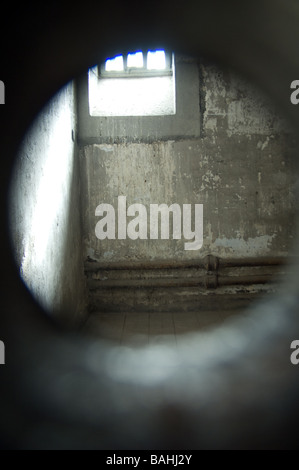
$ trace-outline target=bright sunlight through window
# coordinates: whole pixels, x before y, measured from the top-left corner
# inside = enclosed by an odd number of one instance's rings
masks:
[[[106,59],[105,63],[89,70],[89,111],[91,116],[146,116],[171,115],[175,114],[175,78],[174,55],[164,50],[136,51]]]
[[[109,72],[114,71],[121,71],[124,69],[123,60],[123,56],[121,55],[116,57],[115,58],[106,60],[105,65],[105,70]]]
[[[165,51],[161,50],[156,50],[158,51],[149,51],[147,55],[147,66],[148,70],[162,70],[166,68],[166,62]]]
[[[143,68],[144,64],[143,63],[143,53],[141,52],[135,52],[137,53],[127,55],[127,67],[130,68]]]
[[[145,72],[149,70],[154,70],[159,71],[166,70],[167,67],[166,62],[166,55],[164,50],[156,50],[145,52],[139,51],[132,53],[130,53],[125,56],[119,55],[113,58],[106,60],[105,65],[104,72],[102,69],[102,73],[111,72],[123,72],[130,69],[143,69]],[[170,68],[170,62],[169,64],[169,70]]]

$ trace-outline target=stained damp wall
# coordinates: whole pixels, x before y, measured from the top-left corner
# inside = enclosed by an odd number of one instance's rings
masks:
[[[224,70],[213,64],[180,56],[176,58],[176,85],[177,115],[156,117],[96,117],[88,115],[88,92],[86,78],[82,79],[79,106],[79,130],[80,154],[83,182],[84,257],[99,261],[126,261],[168,259],[194,259],[211,254],[224,258],[271,256],[284,256],[289,253],[295,234],[294,214],[296,181],[291,160],[296,146],[288,125],[267,98],[231,70]],[[100,218],[95,215],[95,208],[103,202],[114,206],[117,220],[117,202],[120,195],[127,196],[127,206],[139,202],[146,207],[149,215],[150,204],[196,204],[203,204],[203,247],[197,251],[188,251],[184,249],[185,240],[144,240],[117,240],[117,229],[115,240],[98,240],[95,234],[95,227]]]

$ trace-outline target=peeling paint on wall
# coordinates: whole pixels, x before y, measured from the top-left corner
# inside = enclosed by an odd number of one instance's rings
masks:
[[[240,256],[251,256],[287,254],[292,244],[295,228],[292,221],[295,210],[293,156],[295,145],[284,121],[261,95],[242,79],[227,71],[221,71],[217,67],[201,63],[199,76],[201,81],[198,86],[204,91],[197,90],[201,100],[202,134],[191,139],[180,132],[176,138],[169,139],[167,123],[164,137],[159,141],[146,142],[142,136],[146,133],[146,120],[143,124],[143,132],[138,141],[132,142],[84,146],[81,151],[82,171],[85,175],[84,224],[85,253],[97,260],[105,259],[110,261],[127,260],[184,259],[204,256],[210,253],[223,257]],[[185,252],[181,240],[161,240],[154,244],[152,240],[120,241],[97,240],[94,234],[95,220],[94,211],[97,205],[104,202],[114,205],[118,195],[125,195],[129,204],[137,202],[147,205],[154,203],[203,204],[204,216],[204,241],[202,249],[195,253]],[[190,75],[180,75],[178,68],[178,77],[185,82],[177,83],[178,94],[181,87],[188,90]],[[163,134],[162,120],[159,132]]]
[[[271,246],[272,242],[276,235],[275,234],[271,236],[265,235],[253,238],[249,238],[246,240],[240,237],[230,239],[222,238],[217,238],[213,244],[212,243],[211,249],[214,253],[215,247],[220,257],[230,255],[233,257],[250,257],[265,256],[271,252]]]

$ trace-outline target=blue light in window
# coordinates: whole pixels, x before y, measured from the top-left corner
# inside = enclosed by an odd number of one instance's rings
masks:
[[[129,53],[127,56],[127,67],[130,68],[142,68],[144,64],[143,63],[143,53],[140,51],[133,53]]]
[[[166,62],[165,51],[163,50],[158,50],[154,51],[149,51],[147,55],[147,69],[152,70],[162,70],[166,68]]]
[[[108,71],[123,71],[124,69],[124,63],[122,54],[111,59],[107,59],[105,63],[105,70]]]

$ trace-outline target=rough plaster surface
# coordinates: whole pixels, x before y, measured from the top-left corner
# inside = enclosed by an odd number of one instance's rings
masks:
[[[79,205],[79,183],[78,160],[76,156],[76,147],[72,139],[76,124],[73,86],[70,84],[58,93],[38,117],[27,134],[20,150],[11,187],[11,204],[10,211],[12,235],[16,254],[16,260],[20,268],[20,274],[27,286],[46,311],[57,316],[63,314],[68,321],[75,324],[81,322],[85,307],[85,297],[82,258],[81,231]]]
[[[235,257],[288,255],[295,233],[294,219],[296,182],[292,156],[295,145],[285,123],[257,92],[240,78],[229,72],[224,72],[215,67],[181,59],[181,67],[177,67],[177,90],[183,90],[184,99],[196,99],[196,103],[190,111],[181,109],[176,126],[171,126],[166,118],[164,128],[161,116],[158,121],[127,118],[116,119],[105,123],[105,132],[111,132],[111,137],[95,135],[88,141],[88,132],[94,133],[98,124],[90,128],[82,141],[78,158],[72,135],[76,126],[74,97],[71,85],[61,91],[41,114],[26,137],[20,152],[11,192],[11,224],[17,262],[24,281],[45,309],[58,316],[63,312],[69,321],[76,324],[82,320],[85,310],[85,288],[82,260],[89,257],[99,261],[123,261],[175,259],[197,259],[211,253],[222,258]],[[184,244],[187,240],[98,240],[95,235],[96,218],[95,209],[101,203],[110,203],[117,209],[117,198],[121,195],[127,196],[127,206],[139,202],[149,210],[150,204],[204,204],[204,246],[199,251],[185,251]],[[82,211],[84,248],[82,254],[82,236],[80,224],[80,211]],[[159,139],[153,139],[153,128],[159,128]],[[133,131],[123,142],[126,130]],[[122,130],[118,137],[118,129],[121,124]]]
[[[229,72],[224,72],[213,66],[201,64],[199,71],[200,75],[198,94],[201,98],[200,118],[202,122],[201,137],[183,139],[180,134],[177,139],[155,141],[150,143],[141,141],[129,143],[83,145],[80,154],[84,179],[84,233],[85,255],[97,260],[116,261],[121,260],[186,259],[202,257],[210,253],[223,257],[272,256],[287,255],[291,247],[295,233],[294,221],[295,203],[295,180],[292,160],[295,144],[285,122],[262,96],[242,79]],[[120,194],[127,196],[127,205],[138,202],[148,207],[152,203],[204,204],[204,245],[199,251],[184,251],[183,240],[98,240],[95,235],[95,225],[99,219],[94,215],[97,204],[104,203],[112,204],[117,211],[117,198]]]
[[[212,64],[208,66],[201,66],[202,78],[202,88],[205,95],[205,103],[206,107],[204,115],[204,126],[206,131],[213,131],[218,135],[222,130],[227,136],[238,135],[255,135],[268,136],[261,140],[263,146],[271,136],[281,133],[288,133],[288,125],[266,96],[245,80],[231,71],[222,71]]]

